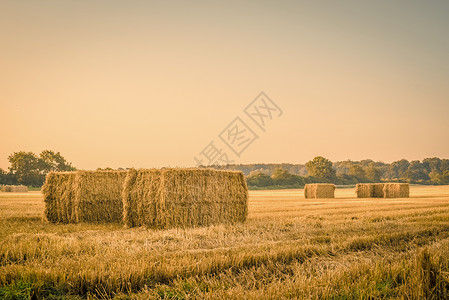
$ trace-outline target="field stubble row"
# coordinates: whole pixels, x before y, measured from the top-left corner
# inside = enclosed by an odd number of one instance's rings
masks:
[[[230,226],[223,225],[189,229],[152,230],[143,228],[125,229],[119,224],[80,224],[54,225],[41,221],[43,206],[41,194],[35,193],[22,197],[0,195],[0,292],[2,296],[21,295],[25,297],[34,294],[57,298],[65,295],[70,297],[127,298],[169,297],[178,298],[259,298],[263,296],[269,298],[332,298],[336,295],[358,298],[362,297],[411,296],[447,292],[447,251],[449,247],[449,187],[412,187],[410,199],[399,200],[350,198],[354,189],[336,190],[337,199],[304,200],[300,190],[282,191],[250,191],[249,214],[247,223]],[[424,275],[429,281],[423,286]]]

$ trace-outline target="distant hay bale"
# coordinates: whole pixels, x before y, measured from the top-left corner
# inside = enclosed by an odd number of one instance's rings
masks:
[[[12,190],[11,186],[5,185],[6,186],[1,186],[1,192],[12,192]]]
[[[193,169],[130,170],[125,181],[123,193],[124,221],[127,226],[145,226],[156,228],[206,226],[216,224],[229,224],[246,221],[247,213],[248,189],[242,172],[191,168]]]
[[[356,184],[356,190],[357,198],[409,198],[409,183],[364,183],[362,184]]]
[[[45,215],[48,221],[55,223],[101,222],[121,222],[123,207],[121,197],[126,171],[78,171],[76,172],[50,172],[47,176],[46,181],[42,189],[44,195],[45,207]]]
[[[383,198],[384,196],[383,190],[384,184],[382,183],[360,183],[356,185],[356,190],[357,198]]]
[[[409,196],[409,184],[407,183],[385,183],[383,189],[384,197],[387,198],[408,198]]]
[[[371,184],[373,188],[372,191],[372,197],[375,198],[380,198],[384,197],[383,187],[384,189],[384,183],[374,183],[372,184]]]
[[[335,196],[335,185],[333,184],[306,184],[304,190],[304,194],[306,199],[313,198],[334,198]]]
[[[9,192],[20,193],[24,193],[28,192],[28,187],[21,185],[16,186],[14,185],[5,185],[7,186],[2,186],[1,189],[2,192]]]
[[[12,186],[12,192],[20,193],[24,193],[28,192],[28,187],[26,186],[21,185],[17,186]]]

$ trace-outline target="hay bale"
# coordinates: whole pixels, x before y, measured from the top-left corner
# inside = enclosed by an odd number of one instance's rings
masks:
[[[383,188],[384,198],[408,198],[409,196],[409,184],[407,183],[386,183]]]
[[[73,185],[76,174],[76,172],[49,172],[46,177],[46,181],[41,189],[44,196],[45,207],[45,211],[44,213],[47,220],[54,223],[73,223],[75,220],[75,214],[74,212],[75,208],[73,203],[74,201]]]
[[[123,218],[122,191],[127,171],[77,171],[73,184],[74,194],[75,216],[76,222],[121,222]]]
[[[373,193],[373,187],[371,184],[359,183],[360,184],[356,184],[356,187],[355,192],[357,196],[357,198],[371,198]]]
[[[145,225],[150,226],[154,226],[156,219],[156,204],[160,196],[160,186],[162,170],[154,169],[138,170],[130,169],[125,180],[122,197],[123,205],[123,214],[124,222],[127,226],[132,227]]]
[[[380,198],[384,197],[384,191],[383,193],[384,183],[372,183],[374,184],[370,184],[373,186],[372,195],[373,198]]]
[[[335,185],[333,184],[306,184],[304,190],[304,194],[306,199],[313,198],[334,198],[335,196]]]
[[[383,198],[384,196],[383,190],[384,184],[382,183],[360,183],[356,185],[356,189],[355,191],[357,195],[357,198]]]
[[[28,192],[28,187],[21,185],[16,186],[14,185],[4,185],[6,186],[2,186],[0,190],[3,192],[7,192],[22,193]]]
[[[11,189],[12,189],[11,192],[21,193],[25,193],[28,192],[28,187],[26,186],[21,185],[17,186],[12,186]]]
[[[6,186],[1,186],[1,192],[12,192],[12,187],[8,185],[4,185]]]
[[[45,207],[45,216],[50,222],[57,223],[100,222],[121,222],[123,208],[121,195],[123,187],[124,180],[126,176],[126,171],[79,171],[75,172],[50,172],[47,176],[46,181],[42,189],[44,195]]]
[[[127,226],[145,226],[156,228],[206,226],[216,224],[229,224],[245,221],[247,214],[248,188],[242,172],[191,168],[193,169],[129,170],[123,192],[124,214],[124,221]]]

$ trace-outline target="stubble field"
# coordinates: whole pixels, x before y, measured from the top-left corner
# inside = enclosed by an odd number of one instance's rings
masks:
[[[449,186],[412,186],[409,199],[356,199],[354,189],[336,189],[336,199],[304,199],[302,190],[262,191],[250,191],[248,222],[231,226],[213,226],[205,228],[160,230],[140,228],[127,229],[118,224],[79,224],[53,225],[42,220],[44,205],[40,192],[22,194],[0,193],[0,299],[28,299],[32,297],[51,299],[75,299],[92,298],[141,299],[156,298],[175,299],[240,298],[269,299],[296,298],[304,299],[427,298],[441,299],[449,298]]]

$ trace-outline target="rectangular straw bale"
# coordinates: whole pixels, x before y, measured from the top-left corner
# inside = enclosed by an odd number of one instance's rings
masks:
[[[54,223],[102,222],[122,222],[123,208],[121,195],[123,187],[123,183],[126,176],[126,171],[77,171],[75,172],[51,172],[47,175],[45,184],[42,189],[45,203],[45,215],[47,220]]]
[[[160,198],[160,188],[161,170],[155,169],[138,170],[132,169],[129,170],[124,183],[123,196],[123,217],[125,225],[132,227],[145,225],[150,226],[155,225],[156,215],[156,203],[159,196]]]
[[[407,183],[386,183],[383,188],[384,198],[408,198],[409,196],[409,184]]]
[[[77,172],[51,172],[47,174],[46,181],[42,188],[42,192],[44,196],[45,208],[45,216],[48,221],[55,223],[65,223],[74,222],[74,204],[73,183]]]
[[[374,198],[383,198],[384,196],[383,187],[384,189],[384,183],[374,183],[370,185],[374,186],[373,187],[372,196]]]
[[[247,214],[248,191],[243,173],[239,171],[229,171],[206,169],[171,169],[157,170],[133,170],[129,171],[125,184],[123,196],[125,224],[129,226],[146,226],[156,228],[206,226],[216,224],[228,224],[245,221]]]
[[[2,186],[1,189],[2,192],[12,192],[12,187],[8,185],[4,185],[6,186]]]
[[[360,183],[356,185],[356,190],[357,198],[383,198],[384,196],[383,190],[384,184],[382,183]]]
[[[306,184],[304,190],[304,194],[306,199],[313,198],[334,198],[335,196],[335,185],[333,184]]]
[[[4,185],[6,186],[1,186],[1,189],[0,189],[2,192],[6,192],[23,193],[28,192],[28,187],[21,185]]]
[[[358,183],[360,184],[356,184],[356,188],[355,193],[356,191],[357,198],[371,198],[373,194],[373,187],[371,184],[367,183]]]
[[[77,171],[73,186],[74,191],[75,219],[76,222],[122,222],[123,215],[122,191],[127,171]]]
[[[19,193],[24,193],[28,192],[28,188],[27,186],[19,185],[17,186],[12,186],[11,188],[12,190],[10,191],[14,192]]]

